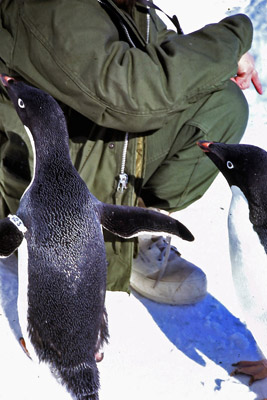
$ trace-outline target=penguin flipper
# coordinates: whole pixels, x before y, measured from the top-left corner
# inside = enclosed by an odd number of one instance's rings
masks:
[[[105,229],[115,234],[124,238],[131,238],[141,233],[148,232],[158,233],[162,232],[169,235],[176,235],[187,241],[193,241],[194,238],[190,231],[180,222],[173,218],[155,211],[138,207],[120,206],[109,204],[99,202],[97,205],[100,216],[100,222]]]
[[[24,237],[23,233],[15,223],[11,221],[11,219],[7,217],[1,220],[0,221],[0,258],[5,258],[11,255],[20,245]]]

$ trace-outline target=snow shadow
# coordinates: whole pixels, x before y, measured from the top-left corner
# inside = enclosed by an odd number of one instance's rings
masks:
[[[146,299],[134,292],[134,296],[143,304],[161,330],[174,345],[188,357],[202,366],[206,365],[205,361],[201,356],[200,352],[217,364],[222,367],[229,373],[233,371],[233,363],[242,360],[258,360],[262,358],[259,352],[255,341],[251,333],[241,321],[227,310],[216,298],[209,294],[200,302],[194,305],[182,306],[174,306],[162,304]],[[244,376],[236,376],[237,379],[246,384],[248,383],[248,378]],[[257,393],[256,384],[251,386],[251,391]],[[219,386],[215,390],[220,390]]]
[[[11,329],[16,338],[19,339],[22,335],[20,326],[18,320],[17,300],[18,294],[18,281],[17,258],[14,254],[12,256],[0,261],[0,300],[2,309],[9,323]]]
[[[233,368],[231,364],[241,359],[250,360],[261,359],[254,339],[251,333],[241,321],[227,310],[222,304],[209,294],[200,302],[194,305],[182,306],[172,306],[158,303],[144,298],[135,293],[134,294],[147,309],[156,323],[163,332],[174,345],[187,356],[199,364],[205,367],[205,361],[199,354],[197,350],[204,354],[210,359],[230,372]]]

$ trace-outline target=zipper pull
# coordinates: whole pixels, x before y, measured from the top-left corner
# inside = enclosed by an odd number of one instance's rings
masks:
[[[122,192],[127,188],[128,179],[128,175],[126,173],[123,173],[119,174],[119,180],[117,188],[117,191]]]

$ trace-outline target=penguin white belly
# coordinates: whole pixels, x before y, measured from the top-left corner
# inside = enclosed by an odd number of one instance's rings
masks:
[[[236,291],[243,310],[244,310],[244,316],[248,324],[248,327],[252,332],[262,352],[267,356],[267,257],[263,246],[249,219],[249,210],[248,203],[242,191],[236,186],[232,186],[232,199],[230,207],[228,220],[229,240],[230,253],[232,268],[233,279]]]
[[[26,131],[30,141],[32,149],[33,155],[33,165],[32,178],[30,183],[25,190],[21,197],[22,198],[28,192],[31,187],[33,183],[35,178],[36,160],[36,152],[35,145],[32,134],[29,128],[25,125],[24,126],[24,127]]]
[[[31,343],[28,332],[28,318],[27,320],[28,312],[28,253],[27,242],[25,238],[24,238],[18,250],[18,303],[17,301],[19,321],[24,341],[25,339],[26,347],[30,356],[34,361],[39,361],[34,348]]]

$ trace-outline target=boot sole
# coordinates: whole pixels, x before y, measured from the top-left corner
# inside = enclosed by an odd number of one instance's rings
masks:
[[[204,273],[202,279],[185,279],[179,286],[179,282],[161,281],[158,283],[154,289],[155,280],[146,277],[142,274],[132,270],[130,285],[133,290],[145,297],[156,302],[173,305],[187,305],[194,304],[204,299],[207,293],[207,279]]]

